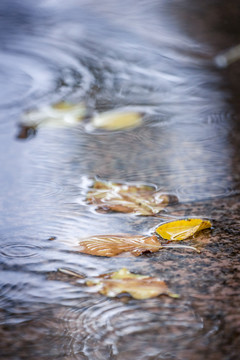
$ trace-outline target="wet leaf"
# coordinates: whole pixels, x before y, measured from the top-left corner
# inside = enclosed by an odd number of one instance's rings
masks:
[[[114,280],[129,279],[142,279],[149,278],[149,276],[132,273],[127,269],[125,268],[123,268],[115,272],[109,273],[111,274],[104,275],[104,278],[110,278]]]
[[[33,134],[39,127],[48,126],[58,127],[65,126],[73,126],[78,124],[82,120],[86,113],[86,109],[83,103],[76,104],[72,104],[64,102],[60,102],[55,104],[51,106],[45,106],[39,109],[26,112],[23,117],[23,121],[20,125],[20,130],[17,138],[26,138]]]
[[[97,235],[99,236],[94,236],[84,239],[82,239],[79,245],[78,251],[82,253],[98,256],[104,256],[109,257],[116,256],[122,253],[130,253],[135,256],[138,256],[146,252],[154,252],[158,251],[162,247],[156,235],[151,236],[133,235]]]
[[[125,293],[130,294],[133,298],[138,299],[146,299],[158,296],[164,294],[176,298],[180,297],[179,296],[170,292],[165,282],[157,278],[153,277],[135,274],[131,273],[125,268],[119,269],[119,271],[103,275],[98,278],[92,279],[86,281],[86,285],[91,286],[97,286],[99,293],[100,293],[108,297],[114,297],[120,294]]]
[[[183,240],[188,238],[192,236],[196,233],[200,231],[211,227],[212,225],[210,221],[195,218],[192,218],[188,219],[184,219],[170,222],[162,224],[156,229],[156,233],[160,235],[163,238],[169,240]]]
[[[141,184],[124,184],[107,181],[102,181],[96,180],[87,194],[87,202],[90,204],[97,205],[96,210],[103,213],[112,212],[133,213],[139,215],[154,215],[158,213],[170,203],[177,201],[176,197],[158,192],[154,186],[152,186]]]
[[[118,130],[130,128],[138,126],[142,123],[142,116],[143,115],[138,112],[131,111],[115,110],[111,110],[113,111],[109,111],[101,113],[93,117],[91,123],[93,127],[97,128],[101,128],[107,130],[113,131],[114,130]]]
[[[152,236],[136,235],[102,235],[92,236],[81,240],[78,246],[74,248],[81,253],[98,256],[112,257],[124,253],[128,253],[133,255],[138,256],[147,252],[151,252],[151,253],[159,251],[161,249],[171,248],[172,249],[186,249],[193,250],[199,253],[200,251],[196,248],[192,246],[184,245],[161,245],[157,237],[153,235]]]

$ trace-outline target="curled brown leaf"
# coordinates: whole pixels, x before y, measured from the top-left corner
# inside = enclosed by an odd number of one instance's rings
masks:
[[[172,203],[177,202],[177,198],[172,195],[167,195],[157,191],[155,187],[143,184],[127,184],[96,180],[93,184],[92,188],[88,191],[86,201],[90,204],[96,205],[96,211],[104,213],[113,212],[132,213],[138,215],[143,215],[148,216],[157,214],[169,204]]]

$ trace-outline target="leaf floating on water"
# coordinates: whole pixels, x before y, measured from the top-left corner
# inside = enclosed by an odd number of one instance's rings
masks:
[[[124,293],[128,293],[135,299],[143,300],[161,295],[167,295],[175,298],[179,298],[179,295],[171,293],[168,288],[165,282],[157,278],[153,277],[135,274],[130,272],[125,268],[119,269],[119,271],[103,275],[98,278],[86,281],[86,285],[91,286],[97,285],[98,291],[102,294],[108,297],[114,297],[120,294]]]
[[[189,218],[191,219],[186,219],[174,221],[162,224],[156,229],[156,233],[160,235],[163,238],[169,240],[183,240],[188,238],[192,236],[196,233],[200,231],[211,227],[212,226],[211,221],[194,218]]]
[[[163,194],[157,191],[156,192],[156,187],[142,184],[127,184],[96,180],[87,194],[87,202],[97,206],[96,210],[103,213],[112,212],[133,213],[139,215],[145,215],[145,216],[158,214],[163,209],[170,203],[178,201],[175,196]]]
[[[86,106],[82,103],[76,104],[72,104],[64,102],[60,102],[50,106],[45,106],[39,109],[26,112],[23,117],[23,121],[20,125],[20,131],[17,138],[26,138],[31,135],[34,134],[39,127],[48,126],[56,127],[67,126],[73,126],[78,124],[83,119],[86,114]]]
[[[52,126],[69,126],[78,124],[82,120],[85,115],[86,111],[85,105],[82,103],[76,104],[72,104],[64,102],[60,102],[50,106],[46,106],[41,109],[26,113],[25,116],[26,122],[36,124],[38,127],[47,125]]]
[[[125,268],[123,268],[115,272],[110,273],[106,275],[104,275],[104,278],[110,278],[114,280],[131,279],[142,279],[149,278],[149,276],[145,275],[143,275],[132,273],[127,269]]]
[[[139,126],[142,122],[142,116],[143,115],[138,112],[131,111],[115,110],[111,110],[113,111],[109,111],[101,113],[93,117],[91,123],[93,127],[97,128],[101,128],[107,130],[113,131],[114,130],[120,130],[134,127]]]
[[[146,299],[154,297],[161,295],[167,295],[174,298],[179,298],[179,295],[174,293],[170,292],[165,282],[157,278],[148,276],[149,275],[143,275],[131,273],[128,269],[123,268],[118,271],[100,275],[100,276],[89,279],[85,279],[85,285],[91,287],[95,287],[96,291],[108,297],[115,297],[120,294],[127,293],[136,299]],[[68,275],[82,279],[84,276],[68,269],[61,268],[57,270],[64,274]]]
[[[93,236],[82,240],[79,244],[80,246],[78,250],[79,252],[91,255],[100,256],[104,256],[109,257],[116,256],[122,253],[130,253],[135,256],[138,256],[146,252],[155,252],[162,248],[162,247],[156,235],[151,236],[133,235],[99,235],[97,236]]]

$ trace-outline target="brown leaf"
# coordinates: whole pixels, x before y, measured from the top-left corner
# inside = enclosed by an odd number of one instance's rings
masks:
[[[152,186],[141,184],[128,184],[116,183],[108,181],[102,181],[96,180],[87,194],[87,200],[88,204],[96,205],[96,210],[103,213],[112,212],[133,213],[139,215],[154,215],[158,213],[170,203],[176,202],[176,197],[158,192],[154,186]]]
[[[104,295],[108,297],[114,297],[122,293],[126,293],[130,294],[133,298],[138,299],[146,299],[158,296],[163,294],[171,296],[177,298],[179,296],[170,292],[165,282],[157,278],[153,277],[135,274],[131,273],[127,269],[123,268],[119,270],[119,271],[103,275],[98,278],[86,281],[86,285],[91,286],[97,285],[99,292]]]
[[[151,236],[133,235],[102,235],[94,236],[81,240],[79,246],[80,244],[79,252],[92,255],[110,257],[118,255],[125,252],[128,252],[135,256],[138,256],[146,252],[154,252],[158,251],[162,247],[156,235]]]

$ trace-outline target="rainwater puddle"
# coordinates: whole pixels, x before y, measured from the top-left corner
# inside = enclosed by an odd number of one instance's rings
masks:
[[[220,236],[217,228],[206,235],[206,253],[197,254],[180,250],[166,250],[138,257],[101,258],[78,253],[71,248],[83,237],[108,234],[148,234],[160,223],[173,218],[201,215],[208,218],[217,213],[220,219],[226,201],[230,201],[231,214],[235,214],[234,199],[239,193],[239,134],[235,129],[236,111],[231,90],[226,84],[225,74],[215,67],[212,60],[218,50],[205,36],[209,32],[213,37],[218,35],[217,29],[212,30],[210,18],[202,28],[201,3],[197,9],[187,7],[188,1],[175,7],[166,1],[95,1],[73,0],[66,2],[42,0],[35,4],[30,1],[3,1],[0,5],[0,138],[0,238],[1,242],[0,257],[1,276],[0,309],[2,359],[135,360],[204,359],[208,353],[210,360],[227,350],[234,360],[236,348],[237,329],[230,316],[235,312],[236,298],[229,303],[234,285],[235,254],[231,240]],[[19,125],[25,111],[53,104],[59,101],[76,102],[84,101],[90,114],[121,108],[129,108],[144,113],[143,123],[137,127],[125,130],[111,131],[96,129],[89,131],[89,117],[74,127],[39,128],[34,136],[18,140]],[[176,195],[180,203],[168,207],[156,217],[144,217],[119,213],[100,214],[85,202],[88,180],[97,177],[106,180],[154,184],[163,193]],[[161,277],[181,298],[176,300],[164,296],[140,302],[129,298],[108,299],[71,280],[59,276],[57,268],[67,268],[90,277],[116,270],[126,266],[131,271]],[[185,20],[192,15],[200,19],[195,29],[194,24]],[[226,296],[222,293],[228,274],[230,287]]]

